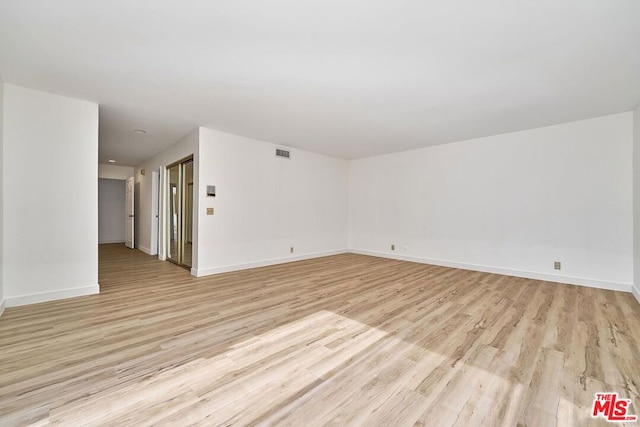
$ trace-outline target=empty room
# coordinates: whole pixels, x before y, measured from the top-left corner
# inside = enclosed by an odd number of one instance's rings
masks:
[[[640,409],[640,2],[636,0],[489,1],[301,1],[296,2],[0,0],[0,426],[538,426],[639,425]]]

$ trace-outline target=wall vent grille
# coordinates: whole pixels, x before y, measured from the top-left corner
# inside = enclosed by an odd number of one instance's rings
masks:
[[[290,159],[290,152],[286,150],[278,149],[276,149],[276,156],[279,157]]]

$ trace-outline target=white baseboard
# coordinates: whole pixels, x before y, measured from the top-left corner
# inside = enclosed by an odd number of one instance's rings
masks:
[[[2,301],[0,301],[0,315],[1,317],[4,312],[6,303],[4,298]]]
[[[631,291],[634,296],[640,305],[640,289],[639,291],[636,287],[632,287],[632,291]]]
[[[338,250],[334,250],[315,253],[292,256],[245,263],[204,269],[191,268],[191,274],[197,277],[199,277],[230,272],[248,269],[292,262],[316,258],[346,253],[350,251],[346,249],[340,249]]]
[[[593,279],[554,275],[550,274],[510,269],[451,261],[424,258],[411,256],[374,251],[357,249],[350,249],[349,252],[360,254],[393,259],[434,265],[476,271],[519,277],[537,280],[591,287],[608,290],[631,292],[632,288],[631,283],[621,283],[605,281]]]
[[[104,240],[100,240],[99,239],[98,244],[111,244],[120,243],[124,243],[124,240],[122,239],[106,239]]]
[[[98,284],[92,285],[82,287],[59,290],[57,291],[29,294],[5,298],[6,307],[13,307],[26,305],[63,299],[82,296],[97,294],[100,292],[100,288]]]
[[[150,252],[152,251],[148,248],[140,245],[136,248],[143,252],[149,255],[154,255]]]
[[[153,251],[149,248],[142,246],[138,246],[137,249],[145,253],[145,254],[154,256],[158,255],[157,253],[153,253]]]

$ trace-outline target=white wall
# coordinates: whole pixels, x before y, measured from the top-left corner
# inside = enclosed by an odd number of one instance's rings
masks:
[[[633,200],[634,222],[634,286],[633,293],[640,304],[640,102],[634,112],[633,151]]]
[[[136,221],[135,225],[136,235],[136,247],[146,253],[155,255],[156,252],[152,244],[152,226],[153,222],[152,195],[152,188],[153,172],[162,169],[160,184],[164,189],[164,168],[169,165],[189,156],[194,155],[194,167],[197,171],[198,130],[196,129],[168,148],[135,168],[134,174],[136,185]],[[164,211],[163,207],[166,194],[161,195],[160,224],[163,224],[164,219],[163,215]],[[164,231],[161,226],[160,241],[164,239]],[[164,259],[164,254],[162,250],[158,257]],[[145,169],[145,175],[141,175],[141,169]],[[194,263],[196,258],[194,249]],[[161,241],[161,250],[164,245]],[[197,246],[194,240],[194,248]]]
[[[631,112],[610,116],[399,153],[357,160],[350,162],[350,248],[360,252],[409,259],[437,264],[630,291],[633,278],[632,163],[632,116]],[[553,261],[562,261],[562,271],[553,270]],[[396,244],[396,251],[390,251],[390,244]]]
[[[98,164],[98,178],[110,179],[125,180],[130,177],[134,176],[134,168],[132,167],[114,165],[106,164]]]
[[[4,271],[3,262],[4,258],[3,253],[3,210],[4,212],[3,203],[4,198],[3,179],[4,147],[4,124],[3,126],[4,118],[4,83],[0,78],[0,317],[4,311],[5,306],[4,289],[3,279],[4,275]]]
[[[126,181],[118,179],[106,179],[100,178],[98,181],[98,244],[113,243],[120,243],[125,241],[125,215]]]
[[[348,165],[347,161],[291,148],[292,159],[288,160],[275,157],[276,145],[200,127],[199,156],[199,199],[197,241],[199,259],[192,272],[199,276],[238,269],[289,261],[345,251],[347,246],[347,212],[348,200],[347,187]],[[206,196],[206,185],[216,185],[216,198]],[[214,207],[214,216],[206,215],[206,207]],[[294,254],[290,253],[290,246],[294,246]]]
[[[59,96],[6,84],[4,90],[4,210],[4,289],[7,307],[99,292],[98,279],[97,240],[98,233],[97,208],[98,104]]]

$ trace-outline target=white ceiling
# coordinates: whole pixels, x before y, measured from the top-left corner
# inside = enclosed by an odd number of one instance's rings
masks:
[[[123,165],[136,165],[200,125],[268,141],[345,158],[363,157],[632,110],[640,98],[640,0],[467,0],[461,1],[317,0],[231,1],[113,0],[102,2],[79,0],[0,0],[0,74],[6,82],[100,103],[100,162],[112,157]],[[150,131],[146,136],[132,133],[137,127]]]

